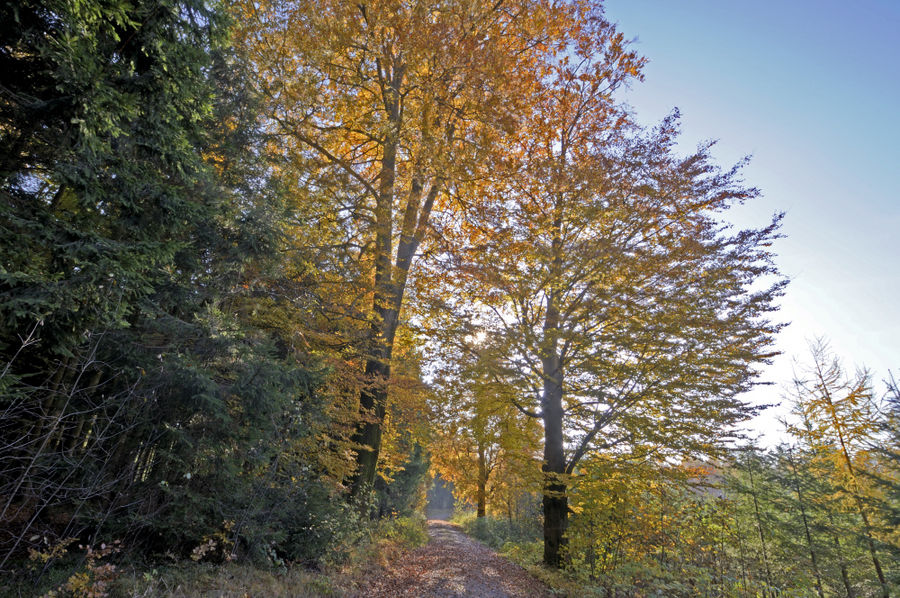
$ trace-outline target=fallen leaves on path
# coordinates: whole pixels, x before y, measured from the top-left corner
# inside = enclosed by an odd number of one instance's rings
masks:
[[[368,598],[547,598],[551,595],[545,586],[533,578],[521,567],[499,556],[492,550],[462,533],[455,525],[442,521],[429,521],[430,543],[409,553],[374,580],[370,586],[358,596]]]

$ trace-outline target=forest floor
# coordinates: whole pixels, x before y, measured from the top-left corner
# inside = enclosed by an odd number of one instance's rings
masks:
[[[432,519],[428,523],[429,543],[408,553],[399,561],[376,577],[363,594],[367,598],[459,598],[468,597],[491,598],[545,598],[552,596],[547,587],[532,577],[521,567],[498,555],[491,549],[464,534],[455,524]]]

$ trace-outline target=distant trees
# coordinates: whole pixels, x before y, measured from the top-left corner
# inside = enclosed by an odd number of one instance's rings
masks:
[[[509,394],[517,392],[491,377],[487,366],[488,354],[455,354],[455,365],[441,371],[442,376],[435,381],[436,394],[433,406],[432,466],[444,480],[452,481],[457,500],[475,504],[477,517],[484,517],[489,509],[495,514],[506,514],[511,520],[514,507],[526,494],[539,492],[539,428],[534,421],[524,416],[511,403]]]

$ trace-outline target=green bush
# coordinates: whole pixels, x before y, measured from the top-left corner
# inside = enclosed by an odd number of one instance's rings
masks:
[[[397,542],[403,549],[412,549],[423,545],[428,542],[427,526],[425,518],[420,514],[400,517],[393,519],[389,519],[380,521],[376,529],[376,537],[383,538]]]
[[[477,518],[473,512],[464,512],[454,515],[452,521],[461,526],[466,533],[495,549],[502,549],[507,543],[524,544],[540,540],[541,536],[541,530],[537,521],[524,521],[487,517]]]

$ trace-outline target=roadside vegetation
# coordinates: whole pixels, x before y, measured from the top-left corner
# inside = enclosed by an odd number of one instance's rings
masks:
[[[207,544],[208,550],[192,559],[182,559],[173,554],[158,559],[115,559],[117,547],[103,547],[86,558],[83,550],[73,550],[55,560],[36,586],[28,580],[0,589],[0,596],[70,596],[82,598],[107,595],[125,598],[153,597],[174,598],[212,594],[224,598],[242,598],[246,596],[325,598],[364,595],[369,581],[402,558],[405,553],[425,544],[428,538],[423,517],[415,515],[380,520],[366,526],[349,541],[333,546],[315,566],[275,560],[265,564],[236,559],[221,558],[223,536]],[[205,558],[217,552],[220,558]]]

